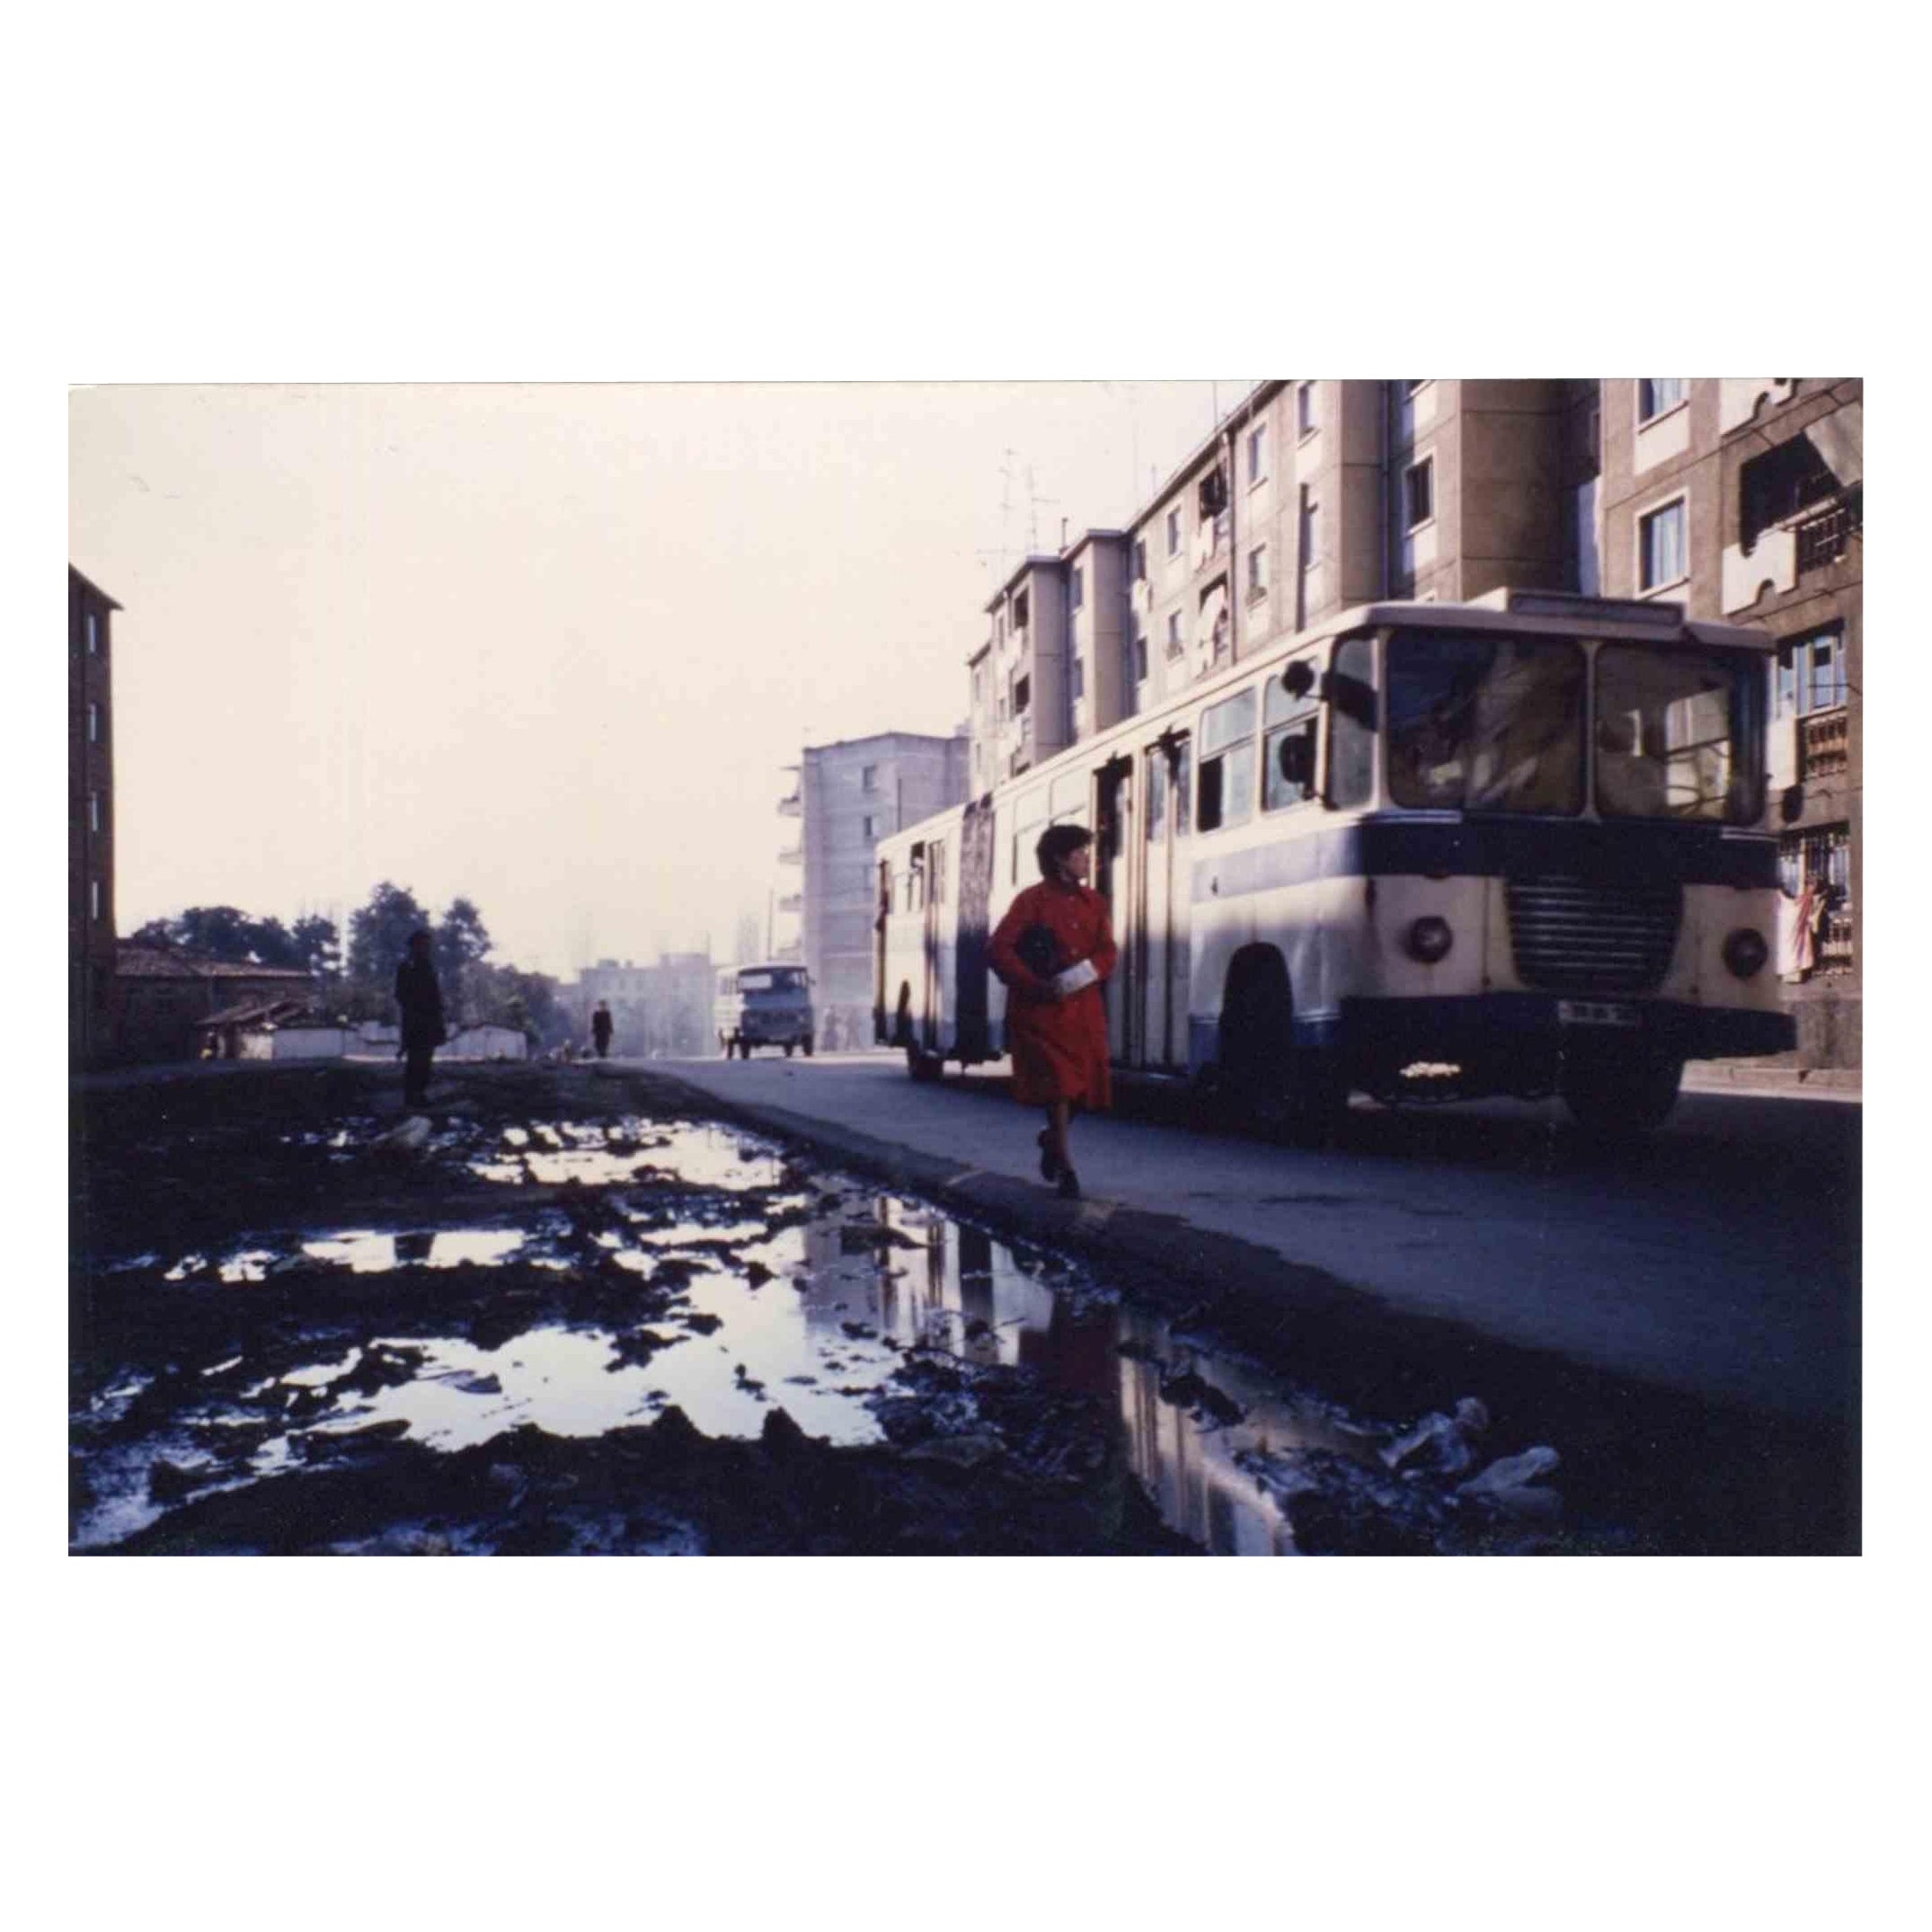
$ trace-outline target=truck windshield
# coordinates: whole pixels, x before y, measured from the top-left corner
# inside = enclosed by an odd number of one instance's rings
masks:
[[[1755,822],[1763,811],[1763,664],[1739,653],[1606,643],[1596,658],[1596,798],[1599,811],[1606,816],[1668,818],[1739,824]]]
[[[769,993],[794,993],[805,990],[807,978],[802,969],[769,969],[740,973],[738,979],[739,991],[747,994]]]
[[[1465,633],[1397,631],[1388,649],[1390,795],[1397,805],[1416,809],[1462,809],[1529,813],[1576,814],[1584,802],[1583,727],[1586,682],[1584,652],[1570,640],[1487,638]]]

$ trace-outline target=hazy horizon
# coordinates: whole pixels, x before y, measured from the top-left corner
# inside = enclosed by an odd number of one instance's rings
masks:
[[[983,606],[1022,554],[1128,518],[1247,386],[1227,379],[1182,383],[120,386],[69,394],[69,560],[123,607],[113,629],[118,929],[194,905],[226,903],[286,921],[318,909],[343,922],[381,879],[408,887],[434,913],[460,893],[477,903],[502,960],[570,978],[586,961],[732,944],[735,923],[780,885],[782,768],[803,746],[894,730],[948,734],[968,716],[966,657],[984,638]]]

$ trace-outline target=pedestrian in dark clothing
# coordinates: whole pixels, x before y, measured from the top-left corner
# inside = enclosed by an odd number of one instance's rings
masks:
[[[441,994],[431,956],[430,934],[421,929],[412,935],[406,955],[397,969],[394,997],[401,1012],[401,1039],[405,1065],[403,1097],[405,1106],[418,1107],[426,1103],[433,1050],[447,1041]]]
[[[613,1019],[606,1001],[599,1000],[592,1016],[592,1032],[597,1057],[601,1059],[607,1056],[613,1032]]]

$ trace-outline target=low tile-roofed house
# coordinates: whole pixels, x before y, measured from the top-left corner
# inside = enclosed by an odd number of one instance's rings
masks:
[[[201,1050],[203,1027],[231,1010],[274,1002],[292,1002],[306,1010],[317,992],[314,977],[307,970],[217,960],[179,948],[122,941],[116,948],[115,1038],[117,1056],[124,1059],[149,1061],[194,1059]]]

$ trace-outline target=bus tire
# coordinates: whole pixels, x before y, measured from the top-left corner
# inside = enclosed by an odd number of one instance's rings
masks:
[[[814,1041],[811,1036],[808,1035],[802,1041],[802,1050],[804,1057],[810,1058],[813,1056],[814,1049]]]
[[[1607,1054],[1591,1053],[1567,1058],[1559,1079],[1559,1091],[1569,1112],[1581,1128],[1596,1139],[1615,1139],[1636,1138],[1660,1126],[1676,1105],[1684,1061],[1671,1056],[1635,1056],[1622,1060]]]
[[[919,1084],[932,1084],[939,1081],[943,1076],[944,1063],[943,1056],[926,1053],[909,1041],[905,1048],[908,1075],[913,1081]]]
[[[785,1041],[784,1049],[784,1055],[787,1059],[793,1057],[796,1043],[793,1041]]]

